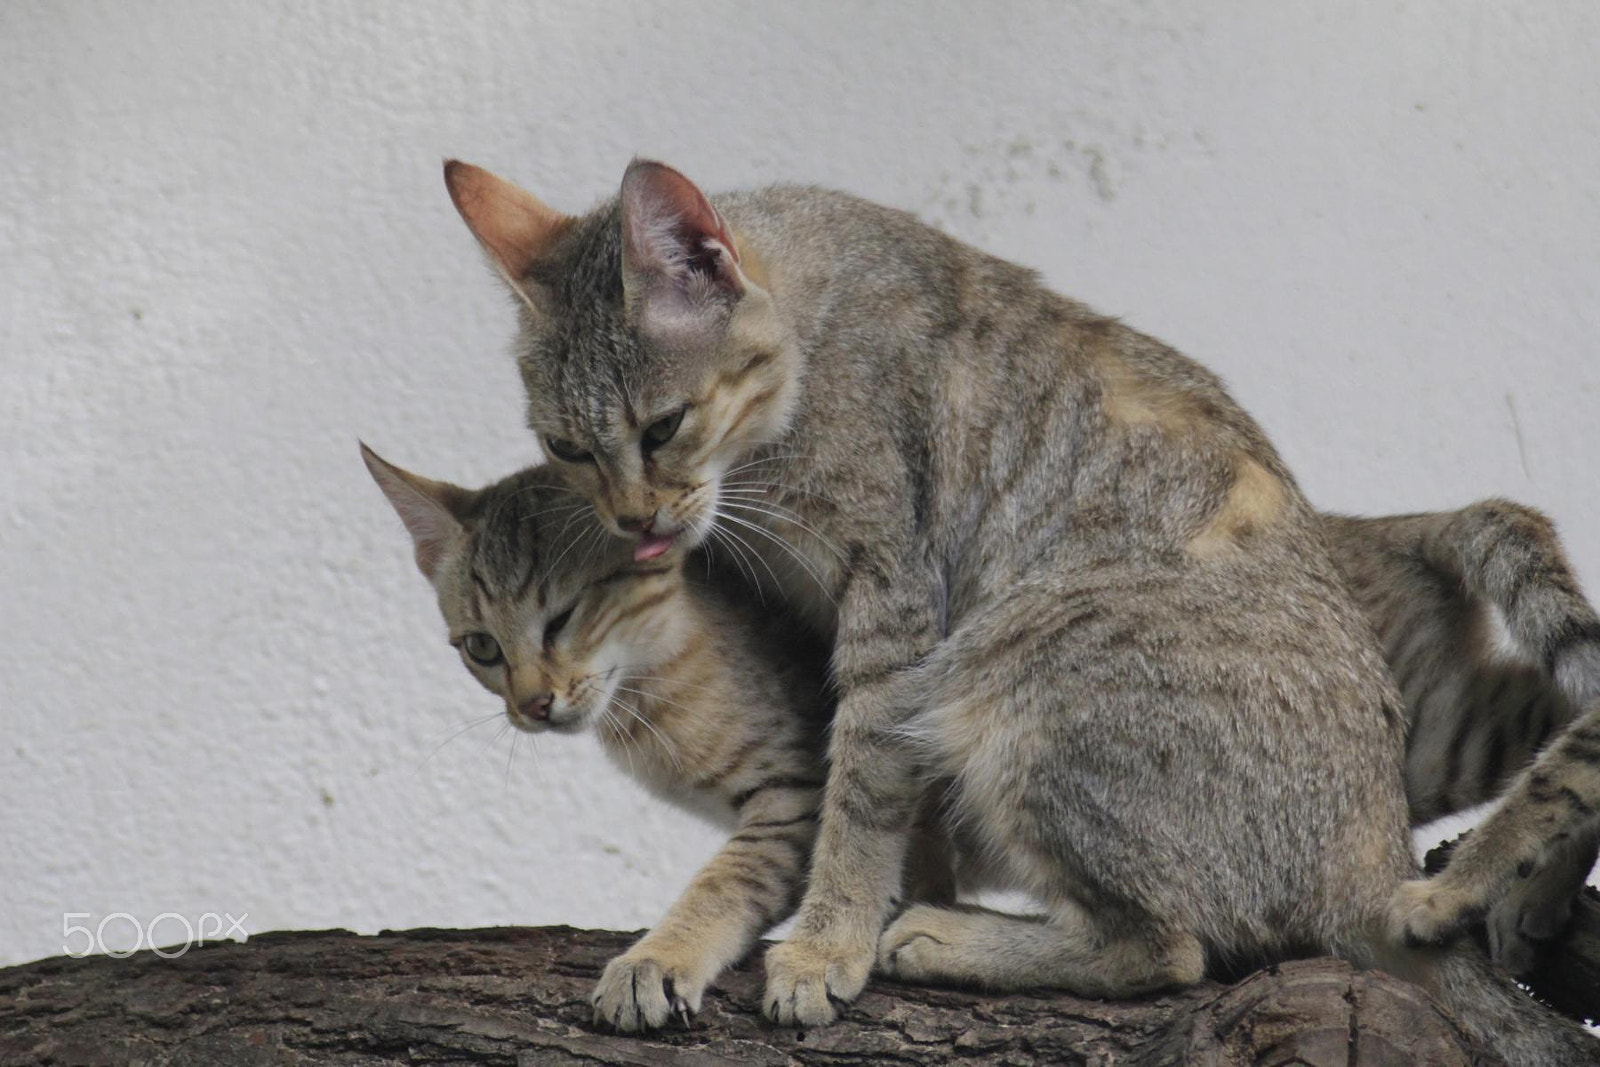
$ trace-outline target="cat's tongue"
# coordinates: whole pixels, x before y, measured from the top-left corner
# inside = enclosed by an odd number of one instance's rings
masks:
[[[672,545],[674,537],[670,535],[651,534],[642,534],[636,544],[634,554],[635,562],[655,559],[665,553]]]

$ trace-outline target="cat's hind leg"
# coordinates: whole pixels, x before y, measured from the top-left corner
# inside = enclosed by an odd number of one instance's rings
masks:
[[[879,941],[878,967],[881,974],[913,982],[974,986],[999,991],[1039,987],[1064,988],[1082,996],[1120,998],[1195,983],[1204,975],[1204,951],[1195,936],[1142,923],[1121,935],[1077,905],[1067,901],[1040,917],[1017,916],[970,906],[915,905],[890,924]]]

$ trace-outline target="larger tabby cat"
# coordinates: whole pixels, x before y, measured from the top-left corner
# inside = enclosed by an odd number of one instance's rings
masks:
[[[474,492],[403,472],[363,447],[362,458],[412,534],[417,562],[436,590],[452,641],[474,678],[504,700],[510,723],[530,732],[594,729],[611,758],[666,799],[735,822],[736,832],[650,933],[608,967],[594,994],[595,1018],[624,1031],[655,1027],[698,1010],[706,987],[797,902],[822,779],[823,728],[830,702],[822,695],[823,658],[776,615],[725,582],[691,582],[678,557],[633,564],[626,544],[602,541],[603,533],[553,468],[526,470]],[[1324,518],[1338,558],[1381,636],[1404,631],[1404,642],[1385,641],[1407,692],[1412,756],[1435,735],[1474,749],[1486,738],[1510,739],[1487,756],[1514,764],[1567,714],[1560,695],[1536,673],[1499,685],[1518,668],[1489,656],[1466,619],[1492,602],[1467,591],[1500,592],[1491,575],[1524,572],[1537,598],[1566,573],[1558,545],[1536,512],[1488,501],[1454,513],[1374,519]],[[1464,757],[1459,788],[1445,788],[1435,761],[1409,760],[1407,786],[1427,803],[1412,810],[1416,821],[1477,801],[1508,772]],[[936,827],[924,827],[904,891],[911,900],[947,896],[958,873]],[[1559,910],[1570,899],[1571,885],[1557,883],[1538,905]],[[1570,613],[1547,615],[1559,627]],[[1433,700],[1441,692],[1460,706]]]
[[[524,303],[520,358],[532,424],[611,529],[633,536],[638,560],[708,536],[725,475],[760,461],[774,513],[749,518],[757,549],[790,600],[831,636],[839,701],[809,884],[791,938],[768,953],[767,1012],[779,1022],[822,1025],[862,989],[873,964],[908,979],[1056,986],[1118,997],[1198,980],[1211,962],[1271,961],[1310,950],[1412,974],[1435,990],[1478,1037],[1517,1064],[1595,1059],[1596,1043],[1524,998],[1467,943],[1437,954],[1409,951],[1387,936],[1389,896],[1414,872],[1402,775],[1402,707],[1375,640],[1333,566],[1315,516],[1265,437],[1213,376],[1164,345],[1044,289],[1032,273],[968,248],[901,213],[820,189],[778,188],[709,200],[676,170],[642,161],[628,168],[620,198],[572,219],[479,169],[450,164],[446,177],[460,211]],[[920,771],[952,782],[953,816],[1001,874],[1042,901],[1050,920],[914,906],[883,930],[920,793]]]

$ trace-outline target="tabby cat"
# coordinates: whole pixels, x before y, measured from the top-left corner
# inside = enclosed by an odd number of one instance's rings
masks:
[[[1533,942],[1555,936],[1570,916],[1572,902],[1596,862],[1597,834],[1582,807],[1600,807],[1591,769],[1588,787],[1573,783],[1577,798],[1548,796],[1571,778],[1583,782],[1584,752],[1597,753],[1595,711],[1574,722],[1580,709],[1600,707],[1600,623],[1580,589],[1551,524],[1542,513],[1505,501],[1491,499],[1456,512],[1368,519],[1325,517],[1333,557],[1376,630],[1405,701],[1408,724],[1406,784],[1413,821],[1419,824],[1509,793],[1505,809],[1472,835],[1443,877],[1403,884],[1395,897],[1395,933],[1410,941],[1438,941],[1489,911],[1486,928],[1493,958],[1515,973],[1525,973],[1534,963]],[[1509,823],[1526,846],[1495,839]],[[1532,810],[1542,796],[1555,828]],[[1530,770],[1528,765],[1553,735],[1556,739]]]
[[[724,816],[738,815],[738,833],[694,881],[660,925],[608,968],[594,997],[596,1019],[625,1031],[654,1027],[697,1011],[707,984],[793,908],[812,835],[827,701],[817,689],[825,666],[817,651],[732,586],[692,583],[676,558],[631,565],[625,545],[608,544],[555,470],[532,468],[473,493],[402,471],[363,447],[363,460],[413,535],[417,561],[437,590],[453,643],[475,679],[504,700],[511,723],[528,731],[596,729],[606,753],[663,797],[702,813],[707,799]],[[1413,760],[1406,768],[1416,822],[1480,802],[1568,712],[1558,692],[1489,656],[1469,618],[1475,607],[1464,590],[1477,590],[1480,610],[1508,587],[1485,579],[1517,569],[1542,587],[1566,574],[1558,543],[1538,513],[1492,500],[1457,512],[1372,519],[1323,517],[1337,558],[1390,652],[1408,698],[1412,755],[1434,734],[1448,735],[1451,745],[1478,748],[1489,735],[1506,741],[1467,760],[1454,789],[1440,779],[1436,762]],[[955,875],[935,829],[925,827],[906,895],[915,901],[948,895]],[[1558,910],[1571,899],[1572,885],[1560,882],[1542,905]],[[1589,610],[1576,596],[1554,622]],[[1400,630],[1409,638],[1398,645],[1387,636]]]
[[[1416,874],[1402,774],[1403,708],[1374,636],[1334,567],[1316,518],[1268,440],[1210,373],[1161,343],[1045,289],[1031,272],[969,248],[901,213],[827,190],[781,187],[711,199],[671,167],[638,160],[626,171],[620,196],[574,218],[479,169],[449,163],[445,178],[460,212],[522,302],[519,358],[533,427],[608,528],[633,539],[636,560],[704,541],[716,522],[721,482],[744,469],[761,474],[762,503],[747,518],[750,547],[790,603],[830,638],[838,700],[811,872],[792,936],[767,954],[766,1012],[781,1024],[823,1025],[862,990],[873,966],[907,979],[1018,987],[1055,984],[1088,995],[1125,996],[1198,981],[1207,969],[1323,951],[1417,977],[1452,1007],[1472,1033],[1514,1064],[1594,1060],[1600,1045],[1519,993],[1470,942],[1424,953],[1395,942],[1386,921],[1395,887]],[[980,846],[992,871],[1040,900],[1048,920],[917,904],[885,927],[925,777],[950,782],[950,825]]]
[[[1404,883],[1395,893],[1391,921],[1394,935],[1413,942],[1442,942],[1488,911],[1488,933],[1494,957],[1514,971],[1524,972],[1534,963],[1530,941],[1551,937],[1567,922],[1573,898],[1594,865],[1600,826],[1600,619],[1582,595],[1548,519],[1531,510],[1495,500],[1456,514],[1390,520],[1384,528],[1341,519],[1351,537],[1333,537],[1337,557],[1374,620],[1394,667],[1413,718],[1406,773],[1414,814],[1424,819],[1506,794],[1502,805],[1455,850],[1445,871],[1432,879]],[[1439,649],[1453,645],[1470,650],[1466,657],[1441,657]],[[1407,568],[1417,577],[1403,585],[1394,579]],[[1437,592],[1425,595],[1431,570]]]
[[[475,492],[419,477],[391,465],[363,446],[365,463],[413,536],[417,564],[436,589],[452,642],[473,677],[505,701],[508,718],[518,729],[570,733],[593,727],[608,755],[664,798],[736,823],[733,835],[649,933],[607,967],[593,998],[596,1018],[626,1031],[658,1026],[699,1009],[704,990],[722,969],[746,954],[760,934],[792,913],[813,839],[823,775],[821,749],[826,710],[823,655],[734,590],[689,580],[680,553],[635,563],[631,546],[607,534],[555,470],[531,468]]]

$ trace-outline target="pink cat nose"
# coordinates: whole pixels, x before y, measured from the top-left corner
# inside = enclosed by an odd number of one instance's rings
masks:
[[[548,720],[554,696],[552,692],[542,692],[535,695],[520,705],[519,711],[529,718],[540,721]]]

